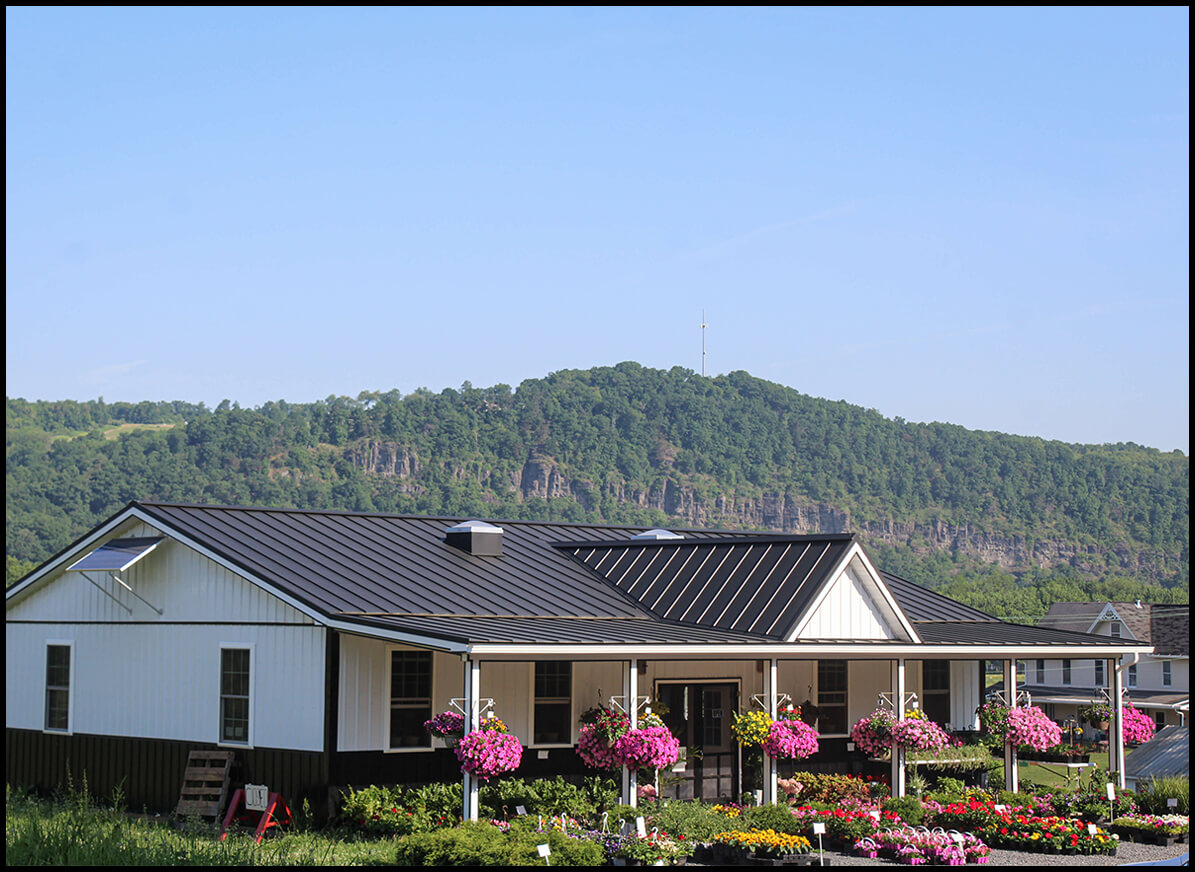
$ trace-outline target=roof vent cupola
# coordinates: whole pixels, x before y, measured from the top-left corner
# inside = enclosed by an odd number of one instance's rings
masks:
[[[503,528],[478,520],[470,520],[446,528],[446,543],[467,553],[477,556],[501,556]]]
[[[655,528],[631,536],[631,540],[646,541],[678,540],[686,538],[682,535],[665,529]]]

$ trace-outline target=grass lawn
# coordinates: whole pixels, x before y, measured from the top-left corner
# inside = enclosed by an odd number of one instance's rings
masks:
[[[51,801],[38,799],[10,788],[6,794],[6,865],[245,866],[340,866],[393,865],[397,856],[394,839],[362,839],[338,833],[317,833],[296,832],[269,837],[258,847],[248,835],[234,835],[221,844],[213,830],[182,832],[166,824],[135,819],[121,812],[98,808],[83,800]]]
[[[1103,784],[1107,778],[1109,756],[1107,752],[1091,754],[1090,761],[1095,766],[1082,769],[1068,769],[1059,764],[1020,761],[1019,768],[1021,784],[1031,783],[1052,791],[1069,787],[1073,789],[1080,778],[1085,786],[1093,776],[1097,776],[1097,784]]]

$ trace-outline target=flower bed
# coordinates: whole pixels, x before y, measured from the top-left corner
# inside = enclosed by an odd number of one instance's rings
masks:
[[[1105,830],[1095,827],[1093,833],[1088,831],[1088,826],[1072,819],[1059,817],[1040,817],[1028,815],[1004,813],[993,824],[979,833],[991,847],[1035,852],[1069,854],[1116,854],[1117,839]]]
[[[967,863],[983,864],[988,862],[990,849],[981,839],[969,833],[959,833],[949,834],[943,831],[932,832],[922,828],[903,827],[898,829],[886,829],[855,843],[855,853],[872,858],[881,857],[910,865],[963,865]]]
[[[1109,826],[1109,830],[1126,840],[1166,845],[1186,841],[1189,836],[1189,817],[1184,815],[1168,815],[1134,814],[1116,818]]]
[[[712,838],[716,844],[751,852],[762,858],[779,858],[789,855],[810,853],[811,845],[809,839],[802,836],[779,833],[773,830],[753,830],[747,831],[734,830],[717,834]]]

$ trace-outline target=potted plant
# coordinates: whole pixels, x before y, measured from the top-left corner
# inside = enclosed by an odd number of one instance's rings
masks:
[[[1078,713],[1079,718],[1102,730],[1107,730],[1113,715],[1113,707],[1107,700],[1092,700],[1089,704],[1081,707]]]

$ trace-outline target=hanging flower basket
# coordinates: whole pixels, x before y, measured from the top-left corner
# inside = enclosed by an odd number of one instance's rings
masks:
[[[464,736],[465,720],[464,715],[451,711],[445,711],[424,722],[425,730],[431,735],[453,743]]]
[[[600,731],[593,725],[581,727],[577,751],[584,763],[593,768],[605,770],[613,770],[619,768],[621,764],[619,759]]]
[[[780,759],[802,759],[817,753],[819,747],[817,730],[800,720],[785,720],[776,720],[771,726],[768,735],[762,742],[762,748],[770,757]]]
[[[505,732],[489,729],[480,729],[463,736],[455,750],[456,755],[461,764],[462,771],[486,780],[492,777],[514,771],[520,765],[523,748],[517,737]]]
[[[892,747],[892,730],[896,723],[893,713],[883,709],[877,709],[853,725],[850,735],[857,748],[872,757],[882,757],[888,754]]]
[[[1138,744],[1149,741],[1154,735],[1156,728],[1154,722],[1147,716],[1131,705],[1124,707],[1123,716],[1122,732],[1124,741],[1131,744]]]
[[[1035,706],[1024,706],[1008,710],[1006,739],[1016,745],[1027,745],[1037,751],[1044,751],[1060,744],[1062,737],[1061,728],[1039,708]]]
[[[645,728],[629,730],[615,742],[611,749],[612,753],[628,768],[658,770],[671,766],[679,760],[680,743],[665,726],[650,726]]]

